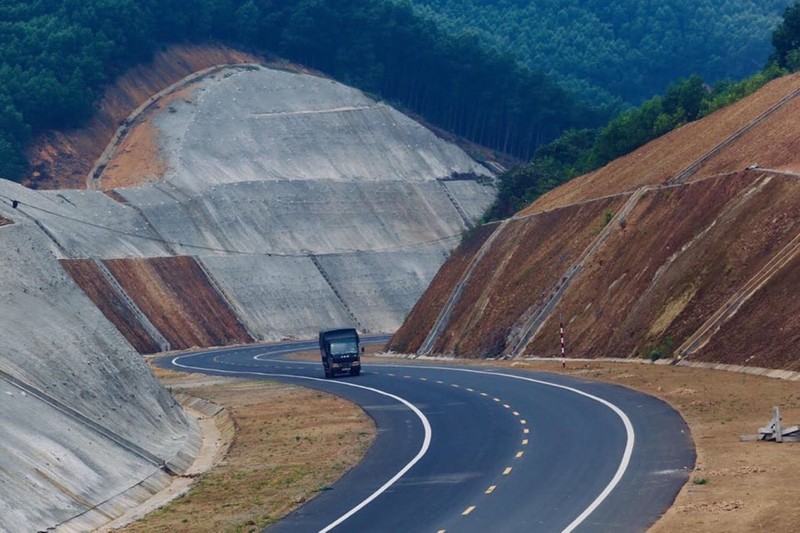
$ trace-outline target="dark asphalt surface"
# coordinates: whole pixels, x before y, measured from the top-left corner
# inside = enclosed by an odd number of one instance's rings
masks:
[[[209,373],[226,372],[244,377],[264,377],[334,393],[358,404],[376,421],[378,435],[364,459],[338,482],[267,530],[271,532],[339,531],[344,532],[389,531],[507,532],[556,531],[645,531],[670,506],[694,466],[695,454],[688,428],[676,411],[658,399],[618,386],[549,374],[460,366],[446,367],[440,363],[399,365],[366,363],[360,377],[325,380],[321,364],[281,359],[289,352],[318,349],[315,341],[305,341],[275,345],[216,350],[179,357],[178,364]],[[172,357],[158,363],[172,368]],[[403,471],[407,470],[389,487],[384,486]],[[403,400],[420,411],[415,413]]]

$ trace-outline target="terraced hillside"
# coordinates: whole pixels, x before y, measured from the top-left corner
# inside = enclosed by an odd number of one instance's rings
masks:
[[[152,66],[135,68],[110,89],[96,119],[84,129],[39,138],[29,152],[42,182],[56,189],[39,191],[0,179],[0,329],[0,383],[7,395],[0,408],[0,425],[6,429],[0,467],[12,480],[0,485],[0,531],[91,530],[163,487],[190,465],[200,445],[197,426],[152,376],[139,354],[312,335],[322,328],[353,325],[366,332],[395,330],[458,241],[495,197],[491,173],[461,150],[385,104],[331,80],[300,72],[267,68],[245,54],[216,47],[185,47],[161,54]]]
[[[416,309],[391,341],[393,350],[427,353],[421,339],[434,335],[433,352],[467,357],[553,355],[560,354],[559,325],[565,323],[568,356],[648,357],[655,355],[796,370],[800,368],[792,286],[800,281],[796,276],[800,235],[800,163],[796,146],[800,125],[796,122],[800,77],[795,75],[779,79],[741,102],[673,132],[592,173],[582,176],[547,194],[495,230],[500,232],[467,277],[463,275],[475,247],[442,268],[450,275],[436,279],[421,301],[430,301],[429,293],[441,295],[424,316]],[[459,276],[465,286],[444,325],[434,332],[433,325]]]

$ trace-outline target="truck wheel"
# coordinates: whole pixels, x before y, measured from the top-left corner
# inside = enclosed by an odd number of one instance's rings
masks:
[[[332,377],[332,373],[331,372],[327,366],[324,367],[325,377],[326,379],[330,379]]]
[[[353,368],[355,369],[351,369],[351,376],[358,376],[360,373],[360,368]]]

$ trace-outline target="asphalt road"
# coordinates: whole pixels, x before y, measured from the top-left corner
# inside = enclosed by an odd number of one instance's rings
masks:
[[[282,359],[287,353],[316,349],[316,342],[310,341],[209,351],[161,360],[161,365],[195,371],[278,380],[334,393],[357,403],[376,421],[378,436],[362,461],[338,482],[267,530],[271,532],[342,531],[519,532],[544,531],[644,531],[670,506],[694,466],[695,452],[687,425],[673,409],[658,399],[617,386],[550,374],[437,364],[365,364],[360,377],[325,380],[321,364]]]

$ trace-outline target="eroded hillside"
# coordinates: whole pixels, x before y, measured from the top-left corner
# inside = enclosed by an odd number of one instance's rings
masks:
[[[800,163],[796,146],[800,125],[796,120],[800,77],[795,75],[776,80],[743,101],[670,133],[595,172],[582,176],[547,194],[502,225],[477,264],[465,277],[466,266],[478,247],[468,248],[442,268],[450,275],[438,277],[420,301],[429,301],[424,313],[416,309],[391,341],[392,349],[407,352],[424,351],[424,339],[433,340],[433,352],[469,357],[542,355],[551,357],[560,353],[559,324],[565,323],[568,356],[644,357],[678,355],[687,359],[800,370],[792,284],[796,285],[800,231]],[[439,329],[432,328],[450,296],[452,311]],[[465,275],[464,289],[453,299],[454,281]]]

